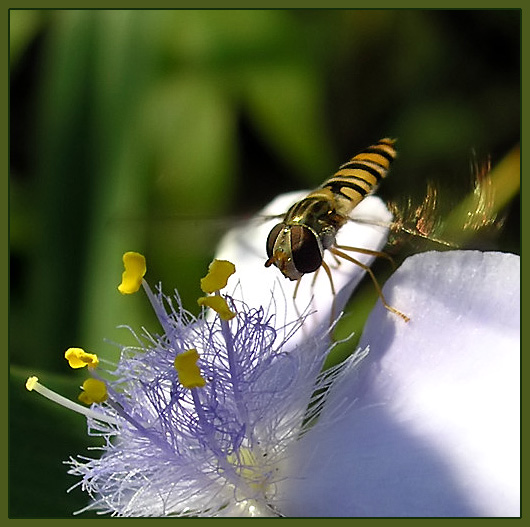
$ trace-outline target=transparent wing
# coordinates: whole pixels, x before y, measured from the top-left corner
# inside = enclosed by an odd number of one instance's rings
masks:
[[[496,233],[502,227],[504,219],[496,209],[495,190],[490,176],[491,164],[490,158],[481,164],[474,157],[471,163],[471,191],[467,198],[458,203],[455,202],[455,196],[449,192],[442,192],[439,185],[429,181],[423,198],[415,200],[409,197],[396,201],[386,203],[393,217],[392,221],[386,226],[390,232],[387,249],[394,249],[406,242],[417,244],[421,240],[451,248],[457,248],[463,246],[466,240],[480,232],[489,235]],[[374,223],[370,218],[365,218],[355,208],[352,215],[353,222]]]

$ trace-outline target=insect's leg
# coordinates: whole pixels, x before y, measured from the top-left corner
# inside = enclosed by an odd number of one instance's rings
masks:
[[[323,260],[321,266],[325,271],[329,279],[330,284],[332,293],[335,298],[336,293],[334,285],[330,268],[328,264],[324,261]]]
[[[395,270],[395,262],[391,256],[384,252],[378,251],[362,248],[348,246],[340,245],[335,245],[334,247],[341,250],[351,251],[383,258],[387,259],[392,265]]]
[[[313,289],[315,285],[320,269],[320,266],[314,273],[313,278],[311,284],[311,288]]]
[[[341,262],[340,260],[335,254],[331,253],[330,254],[334,261],[334,268],[336,268],[340,267]]]
[[[405,322],[409,322],[410,318],[398,310],[394,308],[387,303],[380,286],[373,272],[369,266],[361,262],[339,250],[335,247],[328,249],[336,255],[345,259],[357,265],[367,272],[372,280],[384,307],[388,310],[403,318]]]
[[[296,300],[297,295],[300,284],[303,277],[303,276],[299,278],[298,277],[293,293],[293,306],[296,314],[298,318],[302,318],[302,314],[299,309]],[[303,331],[305,331],[305,326],[303,323],[302,326]]]
[[[330,317],[330,325],[332,324],[335,318],[335,308],[336,294],[334,285],[331,271],[329,265],[324,261],[322,261],[321,267],[323,267],[328,277],[330,284],[333,297],[332,307]]]
[[[296,284],[296,285],[294,289],[293,296],[293,301],[297,300],[296,299],[297,294],[301,280],[301,278],[298,278]]]

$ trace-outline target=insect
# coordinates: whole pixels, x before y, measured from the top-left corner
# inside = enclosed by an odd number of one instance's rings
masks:
[[[327,250],[336,257],[345,259],[359,266],[368,273],[385,308],[409,322],[409,317],[388,304],[370,267],[344,252],[349,251],[391,258],[384,253],[366,249],[336,244],[336,235],[340,228],[348,221],[350,213],[369,193],[373,192],[381,181],[387,174],[392,162],[396,158],[395,139],[384,138],[361,152],[340,167],[338,171],[320,186],[290,208],[285,215],[282,222],[273,227],[268,236],[266,244],[267,255],[266,268],[274,264],[288,279],[298,281],[295,293],[303,275],[324,269],[330,281],[332,293],[335,294],[330,266],[324,260],[324,252]]]

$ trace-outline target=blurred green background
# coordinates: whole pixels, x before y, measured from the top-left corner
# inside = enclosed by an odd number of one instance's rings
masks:
[[[69,346],[79,346],[115,361],[118,349],[112,342],[128,343],[127,331],[115,329],[119,324],[154,327],[143,297],[123,297],[115,290],[122,273],[121,253],[137,249],[147,255],[149,283],[162,282],[166,291],[177,288],[187,309],[197,311],[198,283],[214,253],[216,241],[230,225],[257,211],[279,192],[316,186],[359,150],[384,136],[398,137],[399,158],[378,194],[389,200],[424,194],[428,179],[438,183],[450,208],[470,192],[471,161],[489,158],[496,167],[520,141],[520,10],[344,10],[186,11],[11,10],[10,17],[10,455],[9,517],[68,517],[87,502],[82,492],[64,493],[74,482],[61,462],[72,455],[88,453],[85,420],[24,391],[27,374],[37,374],[46,385],[76,399],[81,377],[70,371],[62,355]],[[519,253],[519,201],[516,190],[509,192],[502,235],[474,242],[477,246]],[[512,166],[503,187],[519,182],[518,166]],[[374,303],[373,287],[364,293]]]

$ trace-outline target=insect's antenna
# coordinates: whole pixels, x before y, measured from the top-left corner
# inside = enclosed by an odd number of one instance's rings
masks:
[[[351,262],[357,265],[361,268],[368,273],[373,282],[379,297],[381,300],[384,307],[388,310],[401,317],[405,322],[409,322],[410,318],[406,315],[400,311],[393,307],[388,304],[383,294],[380,286],[373,272],[369,266],[352,257],[341,251],[335,247],[331,247],[329,250],[334,254]]]

